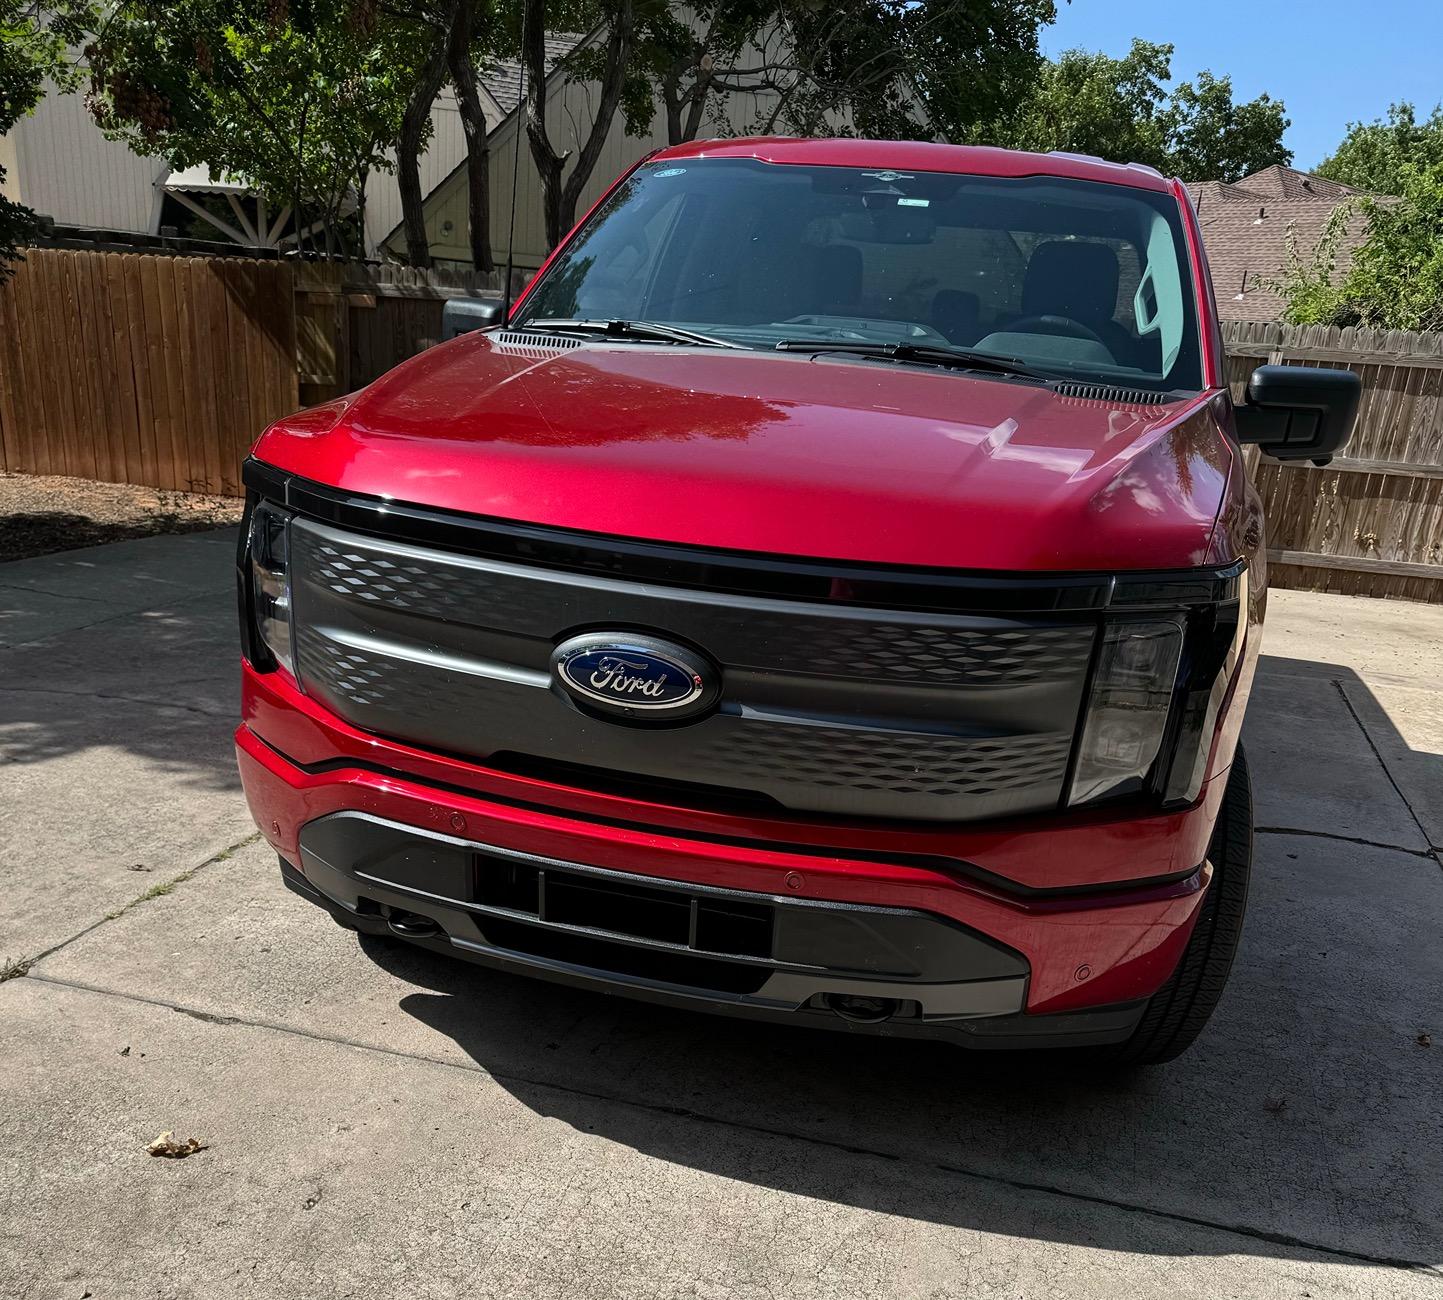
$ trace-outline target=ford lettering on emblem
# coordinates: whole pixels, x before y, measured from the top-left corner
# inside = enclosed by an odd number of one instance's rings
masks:
[[[624,720],[678,720],[698,714],[714,704],[720,686],[716,670],[698,654],[671,643],[641,635],[596,633],[573,637],[557,647],[551,658],[556,680],[577,702]]]

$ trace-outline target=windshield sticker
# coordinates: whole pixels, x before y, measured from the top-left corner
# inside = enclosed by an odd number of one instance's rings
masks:
[[[902,197],[897,200],[897,206],[922,207],[924,208],[930,206],[930,200],[923,198],[916,198]]]
[[[677,176],[685,174],[687,169],[683,168],[668,168],[651,173],[653,177],[660,178],[664,178]]]

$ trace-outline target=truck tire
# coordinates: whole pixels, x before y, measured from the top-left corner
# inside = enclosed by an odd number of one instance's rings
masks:
[[[1223,803],[1209,848],[1209,860],[1215,870],[1203,907],[1178,967],[1148,1005],[1133,1035],[1109,1054],[1109,1060],[1120,1064],[1151,1065],[1173,1060],[1189,1048],[1202,1031],[1221,998],[1241,936],[1249,888],[1252,855],[1253,819],[1250,778],[1244,751],[1239,747],[1230,771]]]

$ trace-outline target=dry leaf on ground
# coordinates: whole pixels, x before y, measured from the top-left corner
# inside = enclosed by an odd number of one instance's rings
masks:
[[[193,1137],[180,1141],[176,1140],[173,1130],[166,1130],[147,1146],[146,1150],[150,1155],[172,1158],[184,1158],[201,1150],[207,1149],[208,1144],[201,1140]]]

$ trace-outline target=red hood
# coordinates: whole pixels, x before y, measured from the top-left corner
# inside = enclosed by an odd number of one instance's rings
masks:
[[[592,532],[730,549],[846,560],[998,570],[1097,570],[1189,567],[1205,562],[1231,455],[1203,401],[1147,406],[1060,397],[1048,389],[919,368],[794,355],[617,344],[554,350],[510,347],[478,333],[425,352],[354,396],[283,420],[260,438],[255,455],[276,467],[350,491],[474,514]]]

